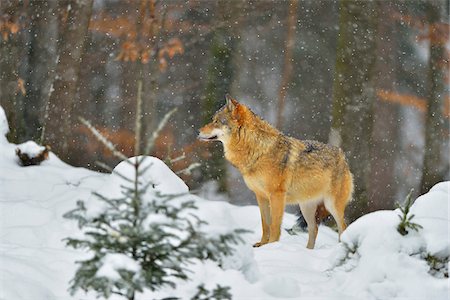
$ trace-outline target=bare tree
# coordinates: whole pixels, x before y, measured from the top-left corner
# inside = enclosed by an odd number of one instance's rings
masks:
[[[48,100],[50,89],[54,76],[53,72],[56,65],[56,50],[58,34],[58,19],[57,15],[58,3],[54,1],[31,0],[29,5],[30,19],[30,45],[28,49],[29,73],[27,80],[27,93],[25,97],[23,110],[26,121],[26,135],[27,139],[37,140],[40,136],[43,125],[46,104]]]
[[[288,87],[291,80],[293,69],[293,54],[295,43],[295,38],[298,10],[298,0],[290,0],[289,3],[287,29],[287,34],[285,44],[283,69],[282,76],[278,92],[278,106],[276,122],[276,127],[282,130],[284,117],[283,118],[286,96]]]
[[[72,108],[75,102],[77,93],[79,72],[81,66],[92,8],[93,0],[71,0],[67,2],[67,19],[58,44],[58,60],[56,70],[55,78],[49,100],[49,110],[48,117],[45,121],[46,130],[47,132],[45,140],[62,159],[66,158],[72,121]]]
[[[6,0],[0,2],[0,27],[1,31],[0,40],[0,104],[4,109],[10,125],[10,131],[8,135],[9,142],[20,142],[23,138],[25,130],[25,124],[21,108],[22,106],[22,96],[26,93],[24,80],[19,75],[23,53],[24,37],[23,23],[21,19],[23,5],[20,1],[14,0]]]

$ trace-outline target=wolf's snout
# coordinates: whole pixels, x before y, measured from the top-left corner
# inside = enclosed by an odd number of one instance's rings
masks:
[[[200,131],[197,137],[199,140],[206,141],[212,141],[217,139],[218,137],[217,135],[211,134],[205,134],[201,132]]]
[[[206,128],[206,130],[203,128],[199,130],[198,139],[204,141],[214,141],[218,140],[221,135],[222,131],[216,128],[215,128],[212,130],[208,130],[211,128]],[[206,131],[210,131],[208,132],[204,132]]]

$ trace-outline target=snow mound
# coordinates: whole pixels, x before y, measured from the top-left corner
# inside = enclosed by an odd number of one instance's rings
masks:
[[[411,214],[415,215],[413,220],[424,228],[420,229],[420,234],[424,239],[427,253],[439,257],[446,257],[450,256],[449,240],[450,232],[449,209],[449,205],[450,199],[449,195],[450,187],[450,182],[442,182],[437,184],[427,193],[417,199],[411,208]]]
[[[0,105],[0,143],[7,143],[6,136],[6,135],[9,131],[9,128],[7,120],[6,115],[3,108]]]
[[[163,195],[177,195],[189,193],[189,189],[185,183],[163,162],[156,157],[146,156],[131,157],[129,159],[118,164],[114,169],[112,174],[111,183],[119,188],[122,186],[128,186],[131,184],[123,178],[134,179],[135,175],[135,162],[139,161],[139,168],[143,173],[140,179],[140,183],[143,187],[150,183],[154,193],[159,193]]]
[[[105,183],[97,192],[100,196],[110,199],[116,199],[124,197],[124,191],[127,189],[134,189],[134,182],[136,171],[134,163],[139,162],[139,189],[145,190],[145,194],[142,199],[154,199],[160,196],[174,196],[179,201],[186,200],[185,196],[189,195],[189,190],[186,184],[163,162],[156,157],[146,156],[137,156],[121,162],[114,168],[112,173],[108,177]],[[95,217],[104,212],[106,207],[106,203],[98,200],[98,196],[93,194],[86,203],[87,213],[89,217]],[[153,218],[153,216],[149,216],[148,222],[158,221]]]
[[[429,274],[430,268],[425,259],[429,255],[448,257],[449,253],[449,227],[448,204],[449,196],[448,191],[450,182],[438,184],[428,193],[418,198],[411,208],[410,213],[416,215],[411,221],[424,227],[418,231],[410,230],[407,235],[403,236],[397,231],[399,220],[400,211],[379,211],[363,216],[350,225],[342,235],[342,242],[336,251],[334,262],[335,268],[333,275],[339,285],[339,289],[345,292],[353,291],[354,294],[362,299],[412,298],[423,299],[447,299],[449,294],[448,285],[448,279],[437,279]]]

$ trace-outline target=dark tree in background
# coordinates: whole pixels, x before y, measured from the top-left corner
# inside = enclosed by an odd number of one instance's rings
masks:
[[[56,64],[58,32],[58,25],[59,5],[57,1],[50,1],[34,0],[29,2],[30,20],[30,38],[28,50],[28,55],[29,59],[28,66],[28,76],[25,78],[27,83],[27,91],[23,107],[24,111],[24,118],[28,121],[25,123],[26,129],[26,138],[36,141],[40,139],[44,122],[45,109],[50,93],[50,89],[54,79],[54,72]]]
[[[445,95],[448,95],[448,84],[446,88],[445,74],[448,63],[445,58],[445,44],[449,42],[445,37],[445,33],[441,31],[443,26],[449,26],[439,23],[445,20],[448,21],[448,2],[446,10],[444,1],[425,2],[426,19],[427,19],[429,34],[429,52],[428,79],[427,108],[425,130],[425,149],[423,163],[423,171],[420,190],[421,194],[428,192],[429,189],[438,182],[443,181],[448,170],[445,161],[449,159],[448,153],[444,154],[443,149],[444,140],[448,137],[449,132],[444,115],[444,107]]]
[[[210,122],[212,117],[217,110],[225,104],[225,94],[229,94],[233,76],[233,68],[232,59],[236,44],[236,40],[225,26],[221,26],[214,30],[210,46],[211,58],[210,56],[209,66],[206,78],[206,88],[203,109],[203,120],[205,124]],[[222,146],[218,143],[210,144],[211,158],[203,166],[206,178],[218,181],[218,188],[219,192],[227,192],[226,163],[223,154]],[[233,6],[233,2],[219,1],[218,18],[223,22],[231,20],[231,12],[226,10]]]
[[[373,125],[373,107],[375,99],[374,76],[374,67],[376,59],[376,41],[375,37],[377,25],[378,11],[377,3],[373,1],[355,1],[345,0],[340,2],[340,10],[339,33],[334,81],[332,124],[330,135],[330,143],[342,147],[350,164],[350,168],[354,176],[355,188],[354,199],[348,211],[348,215],[351,221],[355,219],[368,211],[370,201],[368,192],[370,184],[370,159],[371,137]]]
[[[48,117],[45,121],[45,142],[52,146],[52,150],[66,160],[70,137],[73,129],[71,126],[73,121],[72,110],[76,100],[77,95],[79,71],[82,66],[82,61],[90,18],[92,10],[93,0],[74,0],[66,2],[67,16],[67,20],[65,20],[64,28],[61,33],[58,44],[58,59],[55,77],[49,99]]]
[[[21,27],[24,25],[24,12],[23,8],[18,1],[10,0],[0,1],[0,22],[1,26],[0,47],[0,104],[4,109],[10,125],[10,131],[8,135],[8,139],[13,142],[19,142],[25,133],[25,121],[23,115],[23,106],[22,97],[26,92],[24,89],[24,82],[19,73],[22,58],[24,53],[22,47],[25,34]]]

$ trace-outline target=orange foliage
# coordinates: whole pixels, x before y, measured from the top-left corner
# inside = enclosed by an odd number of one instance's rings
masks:
[[[402,94],[396,92],[379,89],[377,92],[378,97],[383,101],[414,107],[416,109],[422,112],[427,112],[427,103],[426,99],[415,96],[414,95]],[[444,100],[444,104],[442,113],[444,117],[450,118],[450,96],[447,95]]]
[[[26,95],[25,82],[22,78],[18,78],[17,85],[17,90],[21,92],[21,94],[25,96]]]
[[[116,17],[114,18],[105,14],[100,14],[98,17],[91,19],[89,25],[89,29],[95,31],[111,36],[118,38],[123,37],[132,38],[136,38],[136,22],[128,17]]]
[[[418,41],[426,40],[430,40],[431,43],[435,45],[444,45],[449,42],[450,32],[450,27],[448,23],[447,23],[437,22],[439,23],[434,23],[429,25],[428,27],[428,31],[424,33],[418,35]]]
[[[409,15],[405,15],[400,13],[394,13],[393,16],[394,19],[406,24],[407,25],[420,31],[421,33],[418,34],[417,39],[418,41],[429,40],[432,44],[439,45],[445,45],[449,41],[450,35],[450,27],[448,23],[443,22],[439,22],[428,24],[428,22],[421,18]]]
[[[115,60],[128,62],[129,61],[135,62],[139,57],[140,55],[140,51],[139,46],[135,43],[137,42],[129,41],[125,41],[121,46],[121,50],[119,54],[115,59]]]
[[[165,27],[167,14],[160,11],[158,16],[156,13],[157,9],[155,0],[140,0],[138,9],[135,16],[121,17],[111,17],[104,13],[90,21],[89,29],[124,40],[120,47],[119,53],[116,58],[117,61],[134,62],[139,61],[144,64],[148,64],[152,60],[159,64],[160,71],[165,71],[168,65],[167,58],[172,59],[175,55],[184,53],[184,48],[182,42],[177,38],[172,38],[167,42],[162,44],[159,42],[162,30],[167,31]]]
[[[12,35],[17,34],[20,29],[20,26],[18,21],[13,20],[13,18],[6,14],[2,16],[0,16],[0,36],[1,34],[3,40],[8,41],[9,39],[9,35]]]
[[[377,89],[377,94],[380,99],[381,100],[389,102],[401,104],[402,105],[411,106],[417,109],[422,112],[425,112],[427,108],[426,105],[426,100],[422,98],[413,95],[403,94],[402,94],[395,92],[379,89],[378,91]]]
[[[450,118],[450,96],[447,95],[444,100],[443,115],[448,118]]]
[[[184,52],[184,48],[182,42],[177,38],[172,38],[160,49],[158,53],[159,67],[161,71],[165,71],[167,67],[167,64],[166,55],[171,59],[177,54],[183,54]]]
[[[140,61],[144,64],[149,63],[154,53],[154,49],[148,49],[147,45],[142,44],[135,41],[125,41],[121,46],[121,50],[115,60],[128,62],[129,61],[133,62]],[[165,71],[168,65],[167,58],[171,59],[177,54],[184,54],[184,48],[182,42],[177,38],[172,38],[165,44],[159,49],[157,57],[160,71]]]

